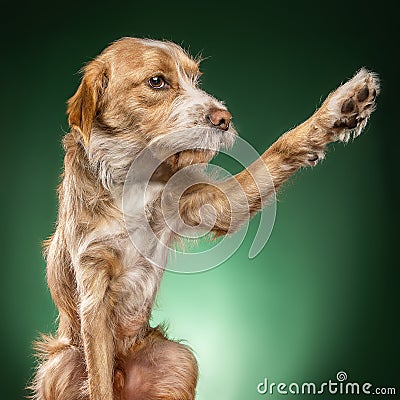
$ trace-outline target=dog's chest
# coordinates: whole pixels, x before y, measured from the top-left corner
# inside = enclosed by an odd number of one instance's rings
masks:
[[[144,183],[136,182],[128,186],[125,184],[123,195],[120,204],[123,220],[124,227],[132,244],[139,254],[150,262],[155,261],[158,266],[164,268],[168,252],[168,244],[170,240],[171,233],[169,227],[165,224],[161,204],[161,199],[163,191],[165,185],[160,182],[148,182]]]

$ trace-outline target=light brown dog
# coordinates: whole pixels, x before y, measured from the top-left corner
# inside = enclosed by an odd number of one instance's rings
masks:
[[[173,219],[175,207],[179,221],[189,227],[209,226],[218,236],[234,231],[251,215],[259,210],[279,186],[300,167],[316,165],[323,156],[328,143],[359,135],[372,111],[379,86],[376,75],[362,69],[349,81],[330,94],[319,109],[305,122],[282,136],[255,162],[241,173],[222,182],[196,183],[178,196],[171,192],[166,198],[166,206],[162,205],[161,197],[166,184],[176,173],[191,164],[207,163],[219,149],[232,145],[236,134],[231,123],[231,115],[223,104],[201,90],[197,85],[200,75],[198,63],[173,43],[131,38],[124,38],[112,44],[85,67],[81,85],[68,103],[70,131],[64,138],[65,158],[64,171],[59,189],[59,213],[56,231],[46,244],[48,286],[59,313],[57,336],[44,336],[37,346],[40,362],[33,384],[34,398],[42,400],[194,399],[197,380],[197,363],[189,348],[167,339],[161,328],[151,328],[148,322],[154,299],[162,277],[167,255],[162,245],[169,244],[174,237],[174,230],[165,221],[165,212]],[[122,204],[123,189],[130,166],[143,150],[149,147],[161,163],[147,184],[144,199],[139,185],[130,208],[133,223],[141,233],[140,204],[159,243],[139,233],[144,242],[157,243],[148,247],[146,255],[133,242],[128,231]],[[272,179],[264,180],[266,167]],[[240,185],[242,197],[236,188]]]

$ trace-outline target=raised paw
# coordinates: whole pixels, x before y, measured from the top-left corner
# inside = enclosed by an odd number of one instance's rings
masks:
[[[352,137],[354,138],[358,136],[367,123],[368,119],[375,108],[375,101],[376,97],[379,93],[379,81],[377,75],[362,68],[356,75],[328,96],[323,107],[327,120],[333,131],[336,140],[347,141]]]

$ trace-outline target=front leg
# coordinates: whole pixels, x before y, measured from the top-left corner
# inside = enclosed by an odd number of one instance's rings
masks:
[[[112,320],[113,312],[117,299],[117,292],[113,286],[121,270],[119,257],[116,251],[104,245],[94,245],[87,248],[79,258],[78,265],[74,265],[80,301],[79,314],[81,322],[81,334],[83,342],[88,380],[90,400],[113,400],[113,374],[115,353]]]
[[[367,121],[375,106],[375,99],[379,91],[379,83],[376,75],[362,68],[354,77],[329,95],[322,105],[308,120],[282,136],[256,161],[243,171],[235,176],[221,183],[196,185],[185,192],[179,203],[180,214],[185,223],[191,226],[201,225],[206,220],[214,220],[212,230],[219,235],[234,231],[244,223],[249,216],[258,211],[267,203],[269,197],[295,172],[300,168],[306,166],[315,166],[324,156],[327,144],[336,141],[348,141],[351,136],[356,137],[366,125]],[[201,207],[206,204],[212,205],[212,211],[206,207]],[[237,190],[239,183],[242,194]]]

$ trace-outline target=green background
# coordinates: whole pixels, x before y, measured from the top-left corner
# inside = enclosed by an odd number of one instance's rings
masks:
[[[200,365],[199,399],[251,400],[272,397],[257,395],[256,386],[266,377],[275,382],[320,382],[335,378],[337,371],[346,370],[350,382],[370,382],[376,387],[399,387],[399,278],[397,254],[398,184],[398,129],[395,125],[399,105],[397,19],[395,10],[382,1],[370,6],[361,2],[308,3],[300,2],[245,2],[241,4],[214,2],[98,2],[94,3],[9,3],[3,10],[1,97],[2,106],[1,203],[2,220],[1,339],[2,367],[0,393],[2,399],[22,398],[24,386],[33,371],[31,344],[40,331],[51,331],[56,314],[45,283],[45,265],[41,255],[40,242],[52,232],[56,215],[56,187],[62,163],[61,137],[68,128],[65,116],[65,101],[74,93],[79,81],[78,69],[121,35],[170,39],[182,44],[194,55],[200,51],[208,58],[203,65],[203,88],[227,103],[241,135],[261,153],[282,133],[308,117],[328,93],[363,65],[381,75],[383,89],[375,112],[365,133],[352,144],[331,146],[326,160],[315,169],[300,171],[280,193],[275,226],[268,244],[254,260],[246,258],[252,237],[246,239],[241,248],[224,264],[208,272],[189,276],[166,272],[153,321],[169,320],[171,337],[186,339],[196,352]]]

